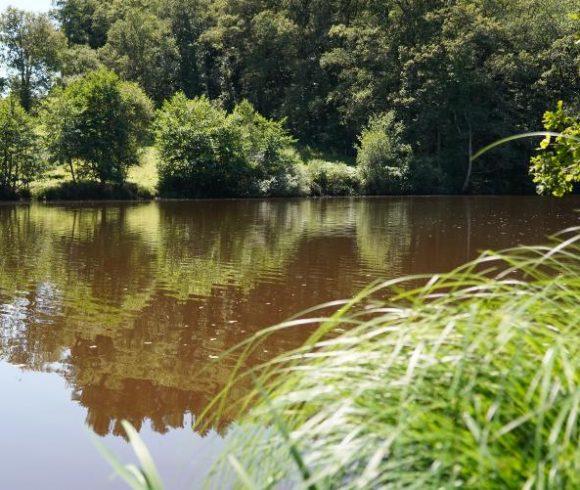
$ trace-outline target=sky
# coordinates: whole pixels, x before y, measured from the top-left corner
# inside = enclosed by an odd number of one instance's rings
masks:
[[[51,7],[51,0],[0,0],[0,12],[9,6],[11,6],[22,9],[26,10],[43,11],[48,11]]]

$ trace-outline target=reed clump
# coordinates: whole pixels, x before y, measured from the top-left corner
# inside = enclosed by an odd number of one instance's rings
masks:
[[[234,403],[247,414],[228,433],[226,448],[208,483],[210,487],[271,488],[454,488],[580,488],[580,452],[578,441],[580,314],[580,229],[561,233],[550,246],[518,248],[499,253],[486,252],[475,261],[445,275],[401,279],[373,285],[352,300],[333,304],[333,314],[323,315],[330,305],[319,311],[318,328],[303,347],[232,379],[232,384],[250,376],[256,389],[247,397]],[[295,320],[254,337],[245,346],[244,355],[249,355],[265,337],[285,328],[299,328],[307,321]],[[219,407],[233,408],[226,391],[212,408],[212,416],[219,417]]]

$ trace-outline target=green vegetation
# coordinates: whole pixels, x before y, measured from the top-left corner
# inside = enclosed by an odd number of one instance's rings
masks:
[[[310,183],[310,194],[316,196],[343,196],[356,195],[361,192],[361,182],[359,170],[355,167],[342,163],[338,163],[315,159],[309,161],[306,169]]]
[[[300,163],[292,150],[293,141],[280,122],[268,120],[256,112],[250,103],[245,101],[236,107],[231,115],[204,97],[189,101],[181,92],[165,103],[158,117],[156,127],[157,144],[160,150],[160,190],[163,195],[186,197],[239,196],[274,196],[307,194],[306,184],[301,182]]]
[[[465,487],[470,488],[575,488],[579,485],[578,409],[579,358],[578,345],[580,274],[579,228],[561,234],[552,246],[514,249],[499,253],[488,252],[475,261],[444,275],[404,278],[370,286],[351,300],[310,311],[313,320],[294,320],[257,334],[239,347],[246,357],[257,351],[268,336],[319,323],[305,345],[251,370],[232,375],[230,389],[250,378],[254,381],[255,391],[241,398],[228,399],[227,389],[208,408],[206,423],[222,415],[221,410],[240,410],[246,414],[228,432],[225,451],[209,482],[211,487],[260,488],[283,485],[295,488],[417,488]],[[156,473],[147,454],[140,450],[143,469],[133,469],[134,488],[160,489],[162,484],[147,477]],[[137,451],[143,444],[130,434]],[[128,472],[115,460],[121,474]]]
[[[80,180],[97,181],[101,184],[111,183],[121,185],[125,182],[129,167],[137,164],[139,151],[142,146],[148,139],[148,125],[153,115],[152,105],[146,95],[135,84],[121,81],[114,73],[102,70],[92,72],[73,82],[65,88],[56,90],[45,102],[42,108],[42,129],[45,136],[46,145],[52,162],[68,166],[73,184]]]
[[[115,95],[105,101],[93,82],[108,69],[116,74],[133,97],[138,118],[152,119],[142,89],[160,111],[157,127],[160,160],[159,195],[163,197],[224,196],[285,196],[310,194],[493,193],[526,193],[534,189],[528,175],[534,145],[522,139],[482,157],[476,166],[471,163],[474,150],[507,136],[537,130],[542,115],[564,100],[565,118],[557,110],[546,124],[559,133],[577,120],[580,49],[578,42],[580,0],[461,0],[311,1],[262,2],[255,0],[57,0],[50,15],[7,9],[0,18],[1,94],[11,93],[34,119],[52,108],[51,125],[63,132],[80,129],[68,122],[74,90],[103,105],[109,123]],[[121,185],[135,159],[136,147],[150,142],[123,136],[113,145],[102,126],[75,160],[91,168],[90,179]],[[532,161],[532,174],[540,192],[571,192],[575,178],[560,189],[552,189],[548,178],[563,169],[570,175],[579,170],[576,151],[561,151],[552,145]],[[172,136],[178,104],[198,105],[196,117],[210,125],[180,142],[182,155],[174,154],[177,135]],[[37,152],[39,161],[52,154],[53,166],[70,152],[71,139],[54,134],[48,152]],[[334,154],[335,169],[299,160],[295,146],[313,148],[315,154]],[[47,163],[36,164],[35,180],[41,182]],[[357,160],[356,173],[343,166]],[[326,180],[342,181],[326,190]],[[267,128],[261,141],[252,136]]]
[[[360,140],[360,145],[358,149],[357,164],[361,172],[363,185],[366,191],[371,194],[403,194],[409,189],[409,169],[412,151],[410,146],[402,142],[401,136],[404,130],[402,124],[395,121],[395,114],[391,112],[380,118],[371,120],[369,127],[363,130]]]
[[[23,107],[28,111],[32,108],[33,101],[43,95],[51,87],[59,67],[59,57],[66,47],[66,38],[51,22],[46,14],[38,14],[27,12],[13,8],[9,8],[0,15],[0,62],[13,73],[10,83],[11,90],[19,99]]]
[[[552,136],[547,136],[540,145],[541,154],[532,158],[531,172],[539,193],[551,193],[557,197],[573,191],[574,185],[580,183],[580,114],[565,110],[561,100],[555,112],[546,112],[544,116],[544,124],[547,131],[557,132],[561,135],[555,137],[552,143]]]
[[[20,191],[40,172],[38,154],[38,148],[32,119],[13,96],[0,101],[0,198],[14,199],[18,197]]]

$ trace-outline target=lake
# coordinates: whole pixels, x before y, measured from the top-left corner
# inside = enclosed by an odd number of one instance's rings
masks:
[[[142,431],[169,489],[198,487],[221,446],[221,436],[235,419],[235,414],[204,433],[194,433],[191,425],[227,380],[235,358],[214,362],[219,355],[252,334],[319,303],[348,297],[377,278],[387,279],[409,274],[447,271],[478,255],[484,249],[543,243],[546,236],[579,223],[580,196],[558,199],[536,197],[431,197],[300,200],[217,200],[120,204],[0,205],[0,440],[1,489],[124,489],[97,452],[88,429],[127,461],[132,455],[122,436],[119,422],[125,418]],[[308,333],[300,328],[272,337],[251,360],[259,362],[299,345]]]

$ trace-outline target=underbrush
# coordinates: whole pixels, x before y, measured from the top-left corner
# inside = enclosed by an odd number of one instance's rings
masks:
[[[320,160],[311,160],[306,167],[310,183],[310,194],[314,196],[351,196],[360,194],[361,190],[361,183],[360,172],[356,167],[350,166],[344,163],[338,163]]]
[[[59,200],[143,200],[153,199],[154,195],[151,190],[133,183],[126,183],[121,185],[107,184],[102,184],[97,182],[89,181],[74,182],[70,181],[64,181],[59,184],[39,190],[35,197],[40,200],[52,201]]]

